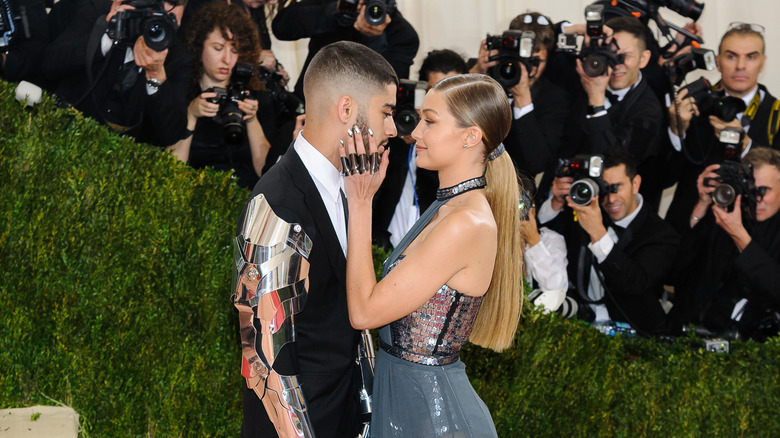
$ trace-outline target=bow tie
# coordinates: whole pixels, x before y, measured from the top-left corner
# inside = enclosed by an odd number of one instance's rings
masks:
[[[605,90],[605,98],[609,101],[611,105],[616,105],[619,101],[619,97],[618,95],[607,90],[606,92]]]

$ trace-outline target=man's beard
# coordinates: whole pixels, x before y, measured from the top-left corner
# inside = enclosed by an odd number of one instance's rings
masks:
[[[366,153],[369,153],[369,131],[368,118],[365,111],[358,111],[356,122],[357,127],[360,129],[362,138]]]

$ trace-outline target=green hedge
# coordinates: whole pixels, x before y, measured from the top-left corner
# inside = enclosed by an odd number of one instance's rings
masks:
[[[82,436],[238,436],[240,425],[240,355],[235,310],[230,302],[231,236],[248,191],[236,188],[228,174],[193,170],[156,149],[119,137],[73,111],[56,110],[50,98],[31,110],[14,101],[12,85],[0,83],[0,398],[0,408],[52,403],[52,398],[73,407],[82,415]],[[780,374],[776,360],[780,355],[779,342],[732,344],[730,355],[717,355],[690,348],[691,338],[669,346],[642,339],[610,339],[585,326],[529,310],[519,333],[516,347],[500,355],[471,346],[462,354],[475,387],[492,411],[500,436],[780,436]]]

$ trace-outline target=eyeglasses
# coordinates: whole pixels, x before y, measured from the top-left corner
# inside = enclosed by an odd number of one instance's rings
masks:
[[[549,22],[548,18],[543,15],[540,15],[536,17],[536,22],[537,24],[546,26],[551,25],[550,20]],[[527,14],[521,17],[523,18],[521,19],[524,24],[532,24],[534,20],[534,16],[530,14]]]
[[[736,30],[744,31],[749,30],[764,35],[765,31],[765,27],[763,25],[750,23],[738,22],[731,22],[728,26],[727,31]]]

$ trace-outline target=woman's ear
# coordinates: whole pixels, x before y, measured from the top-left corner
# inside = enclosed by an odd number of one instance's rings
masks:
[[[466,129],[465,134],[464,143],[470,147],[478,145],[482,142],[482,132],[477,126],[473,126]]]

